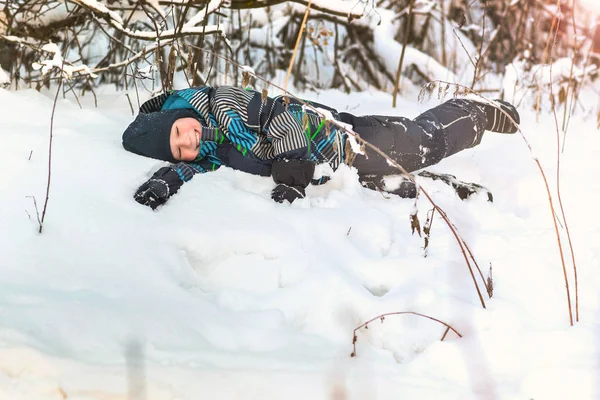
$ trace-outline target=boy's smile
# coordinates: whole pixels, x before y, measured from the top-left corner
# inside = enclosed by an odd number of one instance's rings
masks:
[[[198,153],[202,136],[202,127],[198,120],[191,118],[179,118],[172,124],[170,135],[170,147],[174,158],[181,161],[192,161],[197,158]]]

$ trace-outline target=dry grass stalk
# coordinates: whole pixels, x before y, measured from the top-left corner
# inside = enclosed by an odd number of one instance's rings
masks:
[[[59,73],[60,78],[54,99],[53,104],[50,122],[50,132],[48,150],[48,168],[47,181],[46,194],[41,218],[39,221],[39,233],[42,233],[49,197],[50,186],[51,182],[52,160],[53,129],[54,123],[54,119],[56,107],[58,96],[64,80],[63,75],[64,64],[67,50],[70,47],[67,45],[63,50],[61,67]],[[67,34],[65,31],[65,37]]]
[[[424,253],[424,257],[427,257],[428,253],[428,249],[430,241],[431,226],[432,226],[434,214],[435,214],[435,208],[433,208],[427,212],[427,217],[426,222],[423,228],[424,236],[424,248],[423,246]]]
[[[567,220],[564,209],[562,199],[560,188],[560,165],[561,151],[559,125],[555,107],[552,107],[553,116],[555,124],[557,153],[556,168],[556,183],[557,197],[562,217],[564,224],[572,259],[575,287],[575,317],[576,321],[579,321],[578,302],[578,284],[576,262],[570,233]],[[564,257],[563,251],[557,224],[557,217],[553,212],[553,217],[558,240],[561,259],[563,269],[569,308],[570,324],[573,325],[573,318],[571,306],[571,298],[569,288],[569,284]],[[550,65],[550,87],[551,95],[553,95],[553,88],[552,63]],[[556,35],[558,31],[558,23],[554,36],[552,51],[550,55],[550,60],[552,61],[552,55],[556,41]]]
[[[542,61],[543,63],[547,62],[549,55],[549,51],[551,43],[553,43],[552,37],[553,39],[552,31],[558,32],[560,22],[559,13],[556,13],[552,21],[552,25],[550,29],[550,33],[547,40]],[[543,80],[540,78],[539,80],[538,89],[536,97],[536,104],[535,108],[536,114],[536,121],[540,122],[539,121],[539,115],[541,103]],[[559,11],[560,9],[560,4],[561,0],[557,0],[556,6]]]
[[[414,4],[414,0],[410,0],[408,13],[406,18],[404,34],[403,43],[402,49],[400,57],[396,74],[393,92],[393,96],[392,107],[396,108],[396,99],[398,94],[400,90],[400,86],[401,72],[406,48],[408,41],[409,31],[411,24],[412,13]],[[444,21],[441,22],[444,24]]]
[[[470,248],[466,242],[461,237],[461,239],[475,266],[483,282],[487,289],[486,279],[485,279],[481,270]],[[489,295],[489,291],[488,289],[488,293]],[[488,296],[491,297],[491,296],[492,295]]]
[[[477,58],[475,62],[474,68],[473,81],[472,79],[471,89],[474,89],[478,77],[478,73],[480,69],[480,64],[482,63],[483,51],[483,43],[485,36],[485,22],[487,15],[487,1],[485,1],[484,6],[484,11],[482,21],[482,26],[481,41],[479,46]]]
[[[570,291],[562,243],[560,236],[554,203],[546,175],[539,160],[534,156],[532,146],[519,127],[519,132],[525,143],[542,176],[550,204],[550,208],[554,225],[564,276],[567,295],[567,300],[569,311],[569,320],[571,325],[573,325],[573,316]],[[560,181],[557,175],[557,195],[565,224],[566,229],[573,262],[573,269],[575,277],[575,299],[576,316],[578,322],[579,320],[579,295],[577,279],[577,270],[571,237],[568,228],[560,194]],[[433,81],[426,85],[421,91],[418,98],[422,99],[427,92],[431,96],[436,87],[443,85],[448,85],[448,82],[440,81]],[[479,93],[463,86],[462,94],[471,93],[488,100]],[[558,125],[558,119],[555,112],[554,119],[555,117],[557,137],[559,138]],[[501,110],[515,125],[518,125],[509,114]],[[483,275],[477,264],[476,265],[483,280]],[[468,250],[474,262],[475,260],[470,250]],[[557,173],[560,169],[560,163],[557,167]],[[448,92],[447,88],[444,92]],[[452,84],[458,86],[458,84]],[[560,146],[558,151],[560,152]]]
[[[61,388],[60,387],[56,390],[58,390],[58,392],[62,399],[67,399],[68,397],[67,393]]]
[[[570,291],[562,243],[560,236],[553,197],[551,193],[547,177],[543,168],[539,160],[534,154],[532,147],[520,128],[517,129],[529,150],[532,158],[537,165],[545,185],[546,190],[548,197],[559,250],[561,262],[563,268],[567,297],[567,301],[569,310],[570,324],[573,325],[573,320]],[[436,85],[444,84],[448,82],[440,81],[434,81],[427,85],[422,91],[429,91],[431,94],[432,88]],[[495,102],[491,101],[475,91],[465,88],[467,93],[473,94],[495,105]],[[496,105],[506,116],[513,124],[518,125],[510,115],[503,110],[496,103]],[[571,242],[570,235],[567,229],[567,235],[569,239],[573,261],[575,260]],[[558,191],[559,202],[562,210],[562,202],[560,199],[560,191]],[[555,114],[555,120],[557,125],[556,129],[558,135],[558,120]],[[578,309],[578,294],[576,294],[576,305]],[[577,276],[575,262],[574,265],[574,271],[576,277]],[[563,211],[563,219],[565,218],[564,209]]]
[[[306,23],[312,2],[312,0],[309,0],[307,6],[300,28],[298,34],[295,45],[290,62],[288,69],[284,86],[284,91],[287,90],[288,83],[294,63],[295,58],[298,48],[300,42],[303,35],[305,29]]]
[[[421,227],[420,222],[418,218],[418,211],[415,207],[415,211],[409,215],[409,217],[411,224],[411,232],[414,236],[415,231],[418,233],[419,237],[422,237],[421,232]]]
[[[486,283],[486,287],[490,298],[493,296],[494,284],[493,276],[492,271],[492,265],[490,261],[489,273],[488,276]]]
[[[447,328],[444,334],[441,339],[442,341],[446,336],[448,330],[452,330],[457,336],[462,338],[462,334],[461,334],[455,329],[450,325],[436,318],[423,314],[417,312],[407,311],[402,311],[398,312],[393,312],[381,314],[371,319],[360,325],[353,330],[353,352],[351,353],[351,357],[357,357],[356,343],[358,339],[357,335],[357,331],[364,327],[366,329],[368,329],[368,324],[374,321],[379,319],[383,324],[385,317],[395,315],[408,315],[406,314],[414,315],[428,319],[436,322],[443,325]]]

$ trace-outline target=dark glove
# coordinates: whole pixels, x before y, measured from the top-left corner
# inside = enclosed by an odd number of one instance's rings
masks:
[[[154,210],[160,205],[164,204],[168,199],[171,196],[177,192],[183,183],[178,173],[170,167],[163,167],[156,172],[151,178],[137,189],[134,195],[134,199],[139,203],[150,207]]]
[[[278,184],[282,183],[286,185],[305,188],[311,181],[314,174],[315,165],[311,162],[307,160],[293,159],[281,159],[273,162],[271,169],[271,173],[274,180]]]
[[[293,159],[282,159],[274,162],[271,169],[272,176],[274,180],[278,185],[271,191],[271,196],[274,201],[281,203],[286,200],[291,203],[296,199],[305,197],[305,189],[311,181],[313,176],[315,167],[313,163],[307,160]]]
[[[305,197],[305,188],[298,186],[289,186],[285,184],[279,184],[271,191],[271,198],[278,203],[282,203],[286,200],[291,203],[296,199]]]

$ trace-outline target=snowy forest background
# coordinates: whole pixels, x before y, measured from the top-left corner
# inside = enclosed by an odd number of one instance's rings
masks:
[[[106,0],[0,1],[0,169],[3,179],[0,209],[0,400],[43,399],[336,399],[600,399],[600,222],[595,214],[600,187],[597,151],[600,146],[600,5],[597,0],[211,0]],[[163,91],[203,84],[248,86],[275,96],[283,91],[354,113],[414,116],[452,96],[502,98],[515,104],[521,116],[521,131],[514,135],[485,134],[482,143],[427,169],[484,185],[493,192],[494,202],[478,194],[463,202],[447,184],[415,176],[423,192],[418,199],[403,199],[361,187],[354,169],[342,165],[328,184],[307,187],[307,198],[283,205],[270,201],[273,180],[225,168],[195,177],[156,212],[132,200],[134,190],[165,163],[127,153],[121,147],[121,134],[143,101]]]
[[[152,92],[205,84],[242,84],[240,65],[248,66],[265,80],[273,80],[279,72],[290,70],[295,87],[301,89],[337,88],[348,93],[372,88],[392,93],[406,85],[420,87],[436,79],[463,84],[474,90],[503,95],[502,79],[507,75],[515,89],[537,89],[540,97],[549,98],[542,65],[561,59],[567,60],[555,74],[556,100],[573,111],[577,95],[585,81],[595,76],[600,49],[600,33],[592,0],[569,1],[537,0],[457,0],[431,1],[419,0],[377,1],[373,0],[223,1],[97,1],[93,0],[55,1],[32,0],[28,1],[5,1],[0,18],[0,32],[3,50],[0,54],[4,85],[15,89],[47,86],[63,72],[70,79],[66,89],[83,96],[101,84],[113,84],[126,91],[131,87]]]

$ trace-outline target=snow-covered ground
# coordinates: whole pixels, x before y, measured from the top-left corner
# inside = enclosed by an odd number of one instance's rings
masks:
[[[126,152],[120,145],[121,132],[133,118],[124,92],[98,91],[98,109],[87,94],[81,110],[72,96],[57,102],[50,197],[43,233],[39,235],[33,196],[41,213],[47,181],[49,124],[54,94],[28,90],[13,92],[0,89],[0,168],[2,180],[0,216],[0,400],[9,399],[447,399],[600,399],[600,219],[597,215],[600,135],[594,118],[572,118],[561,163],[562,194],[579,266],[579,322],[570,328],[562,269],[548,201],[541,176],[520,135],[486,134],[481,145],[446,160],[430,169],[486,185],[494,192],[494,204],[480,195],[462,202],[447,185],[426,180],[421,183],[449,215],[473,251],[486,277],[492,264],[495,294],[482,309],[457,243],[439,215],[435,215],[427,257],[423,257],[423,239],[411,233],[409,217],[415,202],[361,188],[354,170],[342,167],[328,185],[308,188],[308,197],[291,205],[275,204],[269,196],[273,181],[224,168],[192,179],[157,212],[133,202],[132,194],[162,163]],[[398,109],[391,109],[391,96],[377,92],[350,95],[332,91],[304,96],[356,113],[416,115],[431,105],[417,104],[415,95],[406,95]],[[543,112],[538,123],[529,106],[521,107],[522,127],[551,180],[555,182],[556,133],[551,115]],[[443,326],[415,315],[391,316],[358,332],[357,357],[351,358],[353,329],[374,316],[395,310],[423,313],[452,325],[463,337],[450,333],[442,343]],[[417,205],[422,225],[430,207],[425,197]],[[567,261],[571,258],[562,229]],[[574,307],[574,280],[570,279]]]

